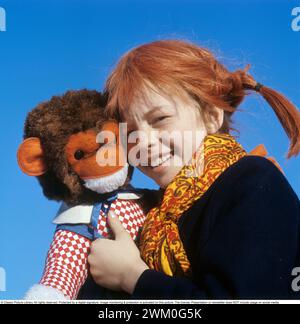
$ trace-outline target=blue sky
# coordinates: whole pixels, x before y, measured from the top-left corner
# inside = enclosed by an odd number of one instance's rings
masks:
[[[7,32],[0,32],[0,107],[2,115],[1,158],[2,176],[0,218],[0,265],[6,272],[6,292],[0,292],[0,299],[17,299],[22,297],[26,290],[40,279],[46,253],[54,231],[51,221],[59,205],[45,198],[36,180],[23,174],[18,168],[16,161],[16,150],[22,139],[24,121],[28,112],[40,102],[69,89],[89,88],[102,90],[106,76],[122,54],[131,48],[145,42],[167,38],[187,39],[212,49],[221,61],[233,70],[244,67],[248,63],[252,64],[251,72],[258,81],[283,92],[296,104],[300,105],[300,32],[291,31],[291,9],[300,5],[300,1],[191,1],[142,1],[50,0],[0,1],[0,6],[6,10],[7,20]],[[296,192],[300,197],[300,157],[285,161],[288,144],[287,138],[270,107],[256,94],[244,101],[235,118],[235,125],[240,131],[239,140],[248,151],[260,143],[264,143],[270,154],[276,158],[283,168],[286,176]],[[139,187],[154,187],[154,183],[136,171],[133,183]]]

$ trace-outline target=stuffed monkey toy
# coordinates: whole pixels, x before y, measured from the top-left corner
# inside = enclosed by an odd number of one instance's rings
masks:
[[[18,164],[22,171],[28,175],[37,177],[46,197],[63,203],[54,222],[57,226],[47,257],[43,275],[39,283],[31,288],[26,294],[25,299],[53,300],[76,299],[81,289],[88,277],[88,264],[87,259],[92,241],[100,237],[104,238],[109,237],[110,233],[106,221],[108,211],[112,210],[116,213],[124,227],[129,233],[133,240],[137,239],[139,231],[143,224],[147,211],[157,203],[157,195],[154,191],[146,190],[135,190],[130,184],[133,168],[128,166],[120,136],[117,122],[105,119],[104,109],[106,100],[105,96],[96,91],[81,90],[79,91],[69,91],[61,96],[54,96],[48,101],[40,104],[28,114],[25,124],[24,139],[18,150]],[[97,133],[107,131],[115,135],[114,139],[106,139],[105,145],[97,142]],[[117,161],[116,165],[105,165],[98,161],[109,154]],[[85,290],[84,298],[89,300],[89,292]]]

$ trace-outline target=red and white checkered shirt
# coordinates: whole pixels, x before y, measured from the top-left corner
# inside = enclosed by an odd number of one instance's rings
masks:
[[[67,230],[58,230],[55,234],[48,253],[44,272],[40,284],[58,289],[68,298],[72,299],[76,299],[80,289],[84,283],[88,275],[88,264],[87,259],[90,249],[91,241],[85,237]],[[145,216],[141,208],[135,200],[127,200],[117,199],[111,203],[110,210],[115,212],[121,222],[134,241],[135,240],[141,227],[145,221]],[[97,228],[98,233],[105,238],[110,237],[110,231],[107,226],[106,216],[101,209],[99,216]]]

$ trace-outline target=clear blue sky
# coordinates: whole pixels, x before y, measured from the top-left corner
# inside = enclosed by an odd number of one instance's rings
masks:
[[[45,198],[36,180],[20,173],[16,161],[16,150],[22,139],[23,125],[27,113],[41,101],[70,89],[88,88],[101,90],[108,74],[122,53],[141,43],[164,38],[185,38],[211,48],[230,69],[242,68],[248,63],[252,64],[251,72],[257,80],[283,92],[296,104],[300,105],[300,33],[291,30],[291,9],[300,5],[300,1],[175,1],[142,1],[50,0],[0,1],[0,7],[5,8],[7,17],[7,32],[0,32],[0,100],[2,135],[0,140],[2,155],[1,161],[2,175],[0,215],[0,266],[6,270],[7,282],[7,292],[0,292],[0,299],[21,299],[25,291],[40,278],[46,253],[54,230],[51,221],[59,205]],[[263,141],[269,151],[281,164],[289,181],[300,197],[300,157],[286,161],[284,157],[288,147],[288,141],[273,112],[261,98],[255,95],[243,102],[242,107],[244,111],[236,114],[236,126],[241,132],[240,141],[248,151]],[[153,183],[137,172],[134,178],[134,185],[141,187],[153,187]]]

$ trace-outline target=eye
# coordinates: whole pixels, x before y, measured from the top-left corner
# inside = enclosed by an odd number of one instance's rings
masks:
[[[161,116],[159,117],[155,119],[154,118],[153,124],[159,123],[160,122],[170,117],[168,116]]]
[[[77,150],[74,154],[74,158],[77,160],[79,160],[83,158],[85,154],[84,153],[82,150]]]

